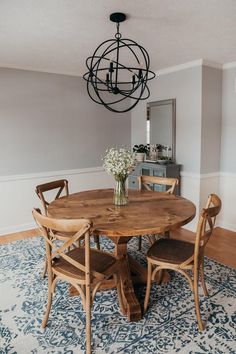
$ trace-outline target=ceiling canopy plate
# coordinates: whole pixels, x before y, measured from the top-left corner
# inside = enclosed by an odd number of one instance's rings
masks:
[[[124,13],[116,12],[117,13],[112,13],[110,16],[110,20],[113,22],[117,23],[124,22],[126,19],[126,15]]]

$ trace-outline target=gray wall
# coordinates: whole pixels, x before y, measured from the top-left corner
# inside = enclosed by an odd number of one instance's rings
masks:
[[[91,101],[86,90],[86,84],[82,78],[69,76],[10,69],[0,69],[0,141],[1,145],[0,152],[0,175],[8,175],[90,167],[101,166],[101,158],[108,147],[124,145],[130,146],[131,134],[131,117],[129,112],[125,114],[114,114],[103,107]]]
[[[150,82],[151,97],[147,100],[150,102],[160,100],[176,98],[176,157],[177,163],[183,164],[183,170],[187,172],[198,173],[200,172],[201,137],[201,114],[202,86],[202,67],[200,66],[159,76]],[[141,103],[131,112],[132,122],[132,144],[139,144],[145,142],[146,120],[146,101]]]
[[[220,169],[220,160],[221,138],[221,127],[222,105],[222,70],[210,67],[203,66],[202,71],[202,112],[201,145],[201,168],[200,173],[209,173],[218,172]]]
[[[236,91],[235,93],[236,68],[231,68],[223,71],[223,88],[222,111],[222,127],[221,150],[221,171],[223,172],[236,173]]]

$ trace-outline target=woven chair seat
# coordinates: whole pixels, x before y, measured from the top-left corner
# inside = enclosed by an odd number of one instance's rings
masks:
[[[191,257],[194,253],[194,244],[188,242],[172,239],[166,239],[162,238],[154,243],[150,248],[148,251],[147,256],[148,257],[158,261],[169,263],[180,264]]]

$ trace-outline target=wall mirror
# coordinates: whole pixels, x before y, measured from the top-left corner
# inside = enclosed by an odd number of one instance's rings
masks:
[[[147,111],[146,134],[146,138],[147,144],[153,145],[160,144],[166,147],[170,147],[169,154],[173,161],[175,161],[175,154],[176,146],[175,148],[176,128],[176,99],[167,99],[169,100],[164,100],[152,102],[147,102]]]

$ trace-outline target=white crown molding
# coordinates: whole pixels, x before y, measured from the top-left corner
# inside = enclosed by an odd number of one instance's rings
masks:
[[[72,175],[90,173],[96,172],[100,172],[104,171],[104,167],[94,167],[90,168],[79,169],[67,170],[51,171],[36,173],[31,173],[20,175],[0,176],[0,183],[2,182],[6,182],[22,180],[27,180],[44,178],[53,177],[60,177]]]
[[[203,60],[201,59],[197,59],[199,60],[196,60],[188,62],[174,66],[169,67],[158,70],[155,72],[158,76],[167,74],[183,70],[190,68],[201,66],[202,66]]]
[[[10,67],[9,66],[4,64],[5,63],[0,63],[0,69],[12,70],[16,70],[29,72],[45,74],[59,75],[73,77],[78,77],[82,78],[83,76],[82,74],[76,73],[65,72],[54,70],[48,70],[40,68],[32,68],[21,66],[22,67],[14,66],[14,65]]]
[[[222,70],[223,66],[221,63],[218,63],[216,62],[203,59],[202,60],[202,65],[205,66],[218,69]]]
[[[236,60],[235,62],[231,62],[223,64],[223,70],[234,68],[236,67]]]
[[[196,60],[188,62],[174,66],[169,67],[158,70],[155,72],[158,76],[179,71],[184,70],[195,67],[202,66],[206,66],[219,69],[222,69],[222,64],[211,61],[210,61],[203,59],[199,59],[197,60]]]
[[[176,72],[190,68],[201,66],[206,66],[218,69],[223,69],[223,70],[227,69],[234,68],[236,67],[236,61],[223,64],[222,64],[204,59],[199,59],[191,61],[188,62],[173,66],[168,67],[155,71],[156,75],[160,76],[163,75],[171,73]],[[69,76],[76,77],[81,77],[83,76],[79,74],[75,74],[64,72],[53,71],[48,71],[41,69],[34,69],[25,67],[13,67],[15,66],[10,67],[0,63],[0,68],[4,69],[13,70],[29,71],[39,73],[52,74]]]

